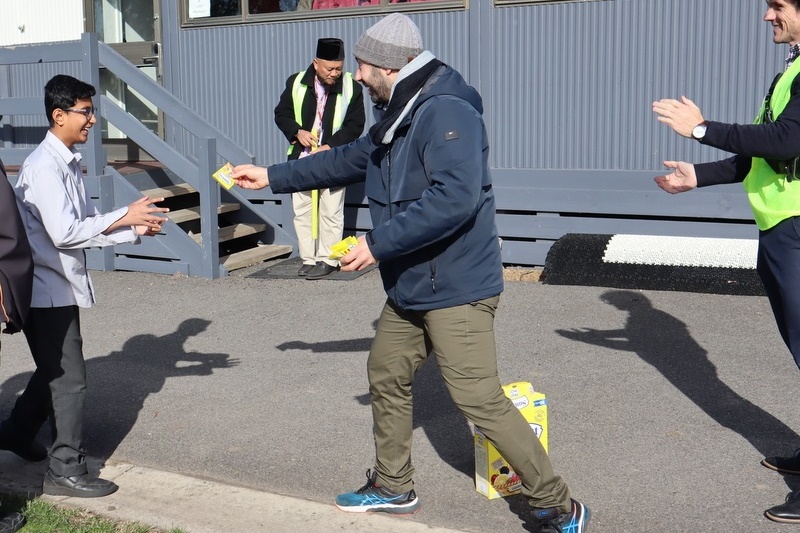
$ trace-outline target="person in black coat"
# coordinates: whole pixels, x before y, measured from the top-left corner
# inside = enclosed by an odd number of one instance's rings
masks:
[[[5,333],[15,333],[20,331],[29,311],[32,291],[33,267],[30,246],[17,208],[14,194],[2,162],[0,161],[0,215],[1,219],[0,224],[0,307],[2,311],[0,322],[5,323]]]
[[[323,38],[318,40],[315,58],[308,68],[289,77],[274,112],[276,124],[289,142],[288,159],[293,160],[349,143],[361,136],[365,122],[365,114],[362,85],[355,82],[351,73],[344,72],[344,45],[340,39]],[[320,189],[316,195],[313,191],[302,191],[293,193],[294,226],[298,240],[298,253],[303,263],[297,274],[308,279],[317,279],[327,276],[338,269],[338,261],[330,259],[331,247],[342,239],[343,227],[344,187]],[[318,214],[316,222],[312,220],[314,202],[318,202]],[[319,231],[312,230],[315,225]]]
[[[20,331],[29,311],[31,299],[33,276],[33,266],[30,246],[17,207],[13,190],[8,180],[4,165],[0,159],[0,322],[5,324],[4,333],[10,334]],[[16,512],[0,516],[0,531],[11,533],[20,530],[25,525],[25,518],[21,513]],[[45,449],[39,445],[37,456],[23,458],[42,459],[47,455]],[[17,452],[0,437],[0,449],[8,449]]]

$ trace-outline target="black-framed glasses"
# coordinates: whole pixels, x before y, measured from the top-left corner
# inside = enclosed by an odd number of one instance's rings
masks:
[[[97,109],[95,106],[90,108],[72,109],[62,109],[66,112],[71,112],[81,114],[87,119],[85,120],[89,120],[96,115]]]

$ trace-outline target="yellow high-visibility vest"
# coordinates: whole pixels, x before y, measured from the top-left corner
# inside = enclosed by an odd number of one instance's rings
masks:
[[[800,180],[788,180],[785,174],[776,172],[763,158],[753,157],[750,171],[744,181],[744,185],[758,228],[763,231],[772,228],[785,219],[800,215]],[[790,100],[792,85],[796,76],[800,73],[800,60],[795,60],[788,69],[781,76],[774,88],[769,103],[774,121],[780,115]],[[762,106],[754,123],[758,124],[763,123],[766,106],[766,101]],[[800,155],[800,145],[797,153]]]
[[[333,121],[333,130],[331,134],[336,133],[342,126],[344,121],[346,110],[349,106],[354,92],[354,80],[351,73],[346,72],[343,74],[342,93],[336,94],[336,98]],[[300,83],[305,73],[305,71],[297,74],[294,80],[292,90],[292,95],[294,110],[294,116],[297,123],[302,125],[302,105],[309,86]],[[287,151],[287,155],[290,155],[294,147],[291,143]]]

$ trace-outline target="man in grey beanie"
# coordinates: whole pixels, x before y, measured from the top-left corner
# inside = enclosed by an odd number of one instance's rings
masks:
[[[354,78],[368,88],[371,99],[384,113],[362,138],[312,157],[262,168],[251,165],[237,166],[232,176],[242,188],[257,189],[269,186],[277,193],[364,182],[374,229],[358,238],[358,245],[340,260],[344,271],[360,270],[378,263],[387,296],[367,362],[376,452],[374,469],[368,470],[365,486],[336,497],[336,506],[347,512],[413,513],[420,507],[413,483],[414,468],[411,461],[413,375],[433,352],[451,397],[462,413],[490,439],[522,481],[522,490],[532,507],[527,518],[537,530],[547,533],[584,533],[590,514],[587,507],[572,499],[563,478],[555,475],[546,452],[520,412],[503,393],[498,375],[493,321],[503,284],[500,246],[495,221],[495,202],[488,162],[488,138],[482,118],[482,99],[460,74],[425,51],[418,27],[406,16],[394,12],[365,31],[356,43],[353,52],[359,66]]]

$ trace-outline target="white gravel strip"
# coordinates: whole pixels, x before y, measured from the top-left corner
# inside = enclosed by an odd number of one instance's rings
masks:
[[[687,237],[632,235],[614,235],[609,241],[603,257],[603,262],[614,263],[624,263],[648,265],[736,268],[756,268],[758,241],[754,239],[734,239]]]

